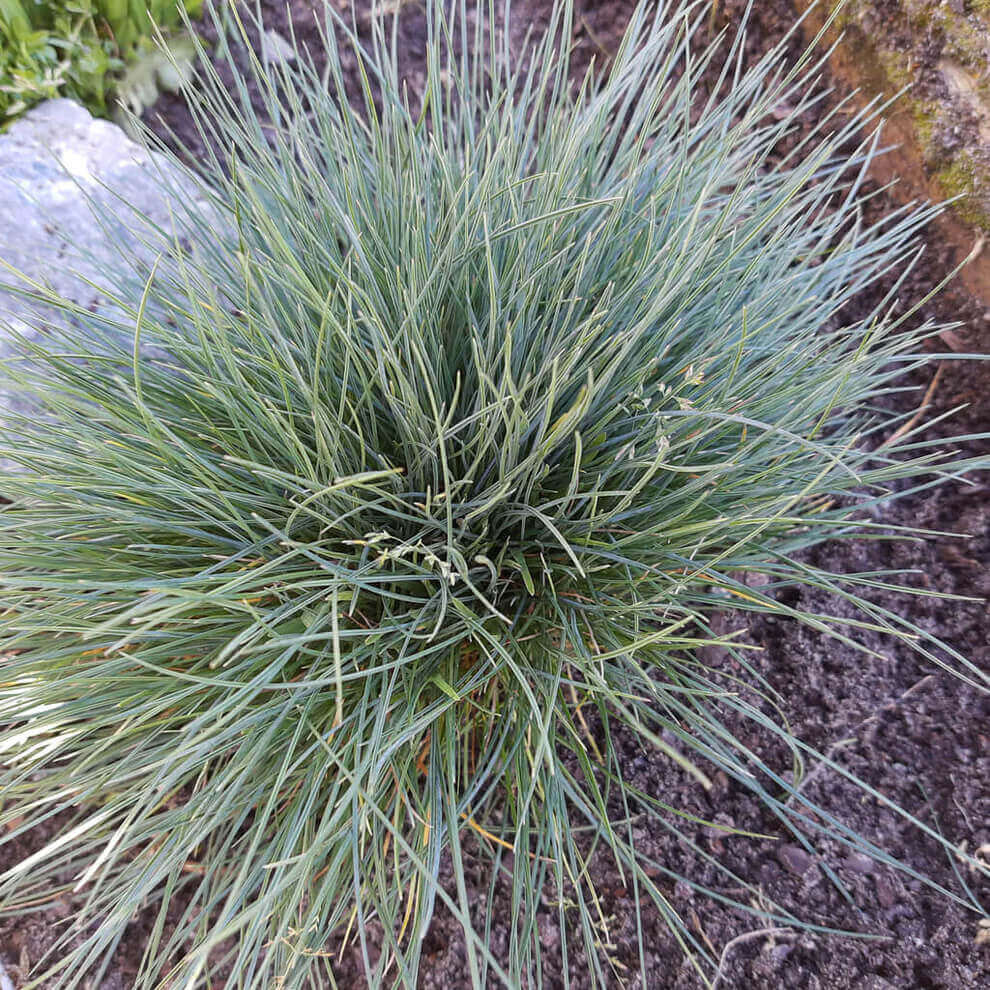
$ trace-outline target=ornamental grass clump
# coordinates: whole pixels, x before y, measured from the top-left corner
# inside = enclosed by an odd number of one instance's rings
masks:
[[[0,542],[0,778],[4,845],[43,825],[47,839],[0,876],[2,910],[26,910],[60,894],[73,898],[73,920],[40,969],[68,989],[101,972],[137,911],[150,911],[150,935],[133,987],[328,987],[342,952],[358,952],[371,986],[416,984],[424,935],[438,908],[465,927],[465,982],[529,987],[559,980],[542,958],[541,919],[558,920],[564,971],[579,953],[593,985],[611,985],[607,924],[587,870],[593,858],[611,861],[638,914],[660,913],[703,974],[712,972],[711,951],[667,899],[677,871],[637,849],[639,824],[651,819],[689,847],[698,821],[628,783],[616,742],[623,733],[673,761],[700,792],[720,773],[762,800],[778,834],[812,849],[825,838],[892,860],[801,793],[801,769],[811,749],[790,734],[781,700],[733,639],[712,632],[713,610],[786,617],[848,644],[883,630],[986,689],[986,676],[868,595],[897,583],[889,574],[826,574],[801,553],[824,539],[896,535],[869,511],[894,496],[959,476],[971,464],[943,450],[889,400],[932,332],[897,300],[933,208],[904,208],[875,223],[865,219],[863,181],[878,138],[856,139],[870,115],[822,110],[820,126],[779,151],[817,101],[813,57],[785,66],[781,46],[743,72],[741,38],[700,50],[689,43],[710,4],[639,6],[609,69],[574,82],[569,71],[570,4],[556,8],[547,36],[511,61],[506,9],[428,2],[426,79],[401,79],[391,18],[349,23],[326,5],[325,55],[261,63],[227,86],[207,63],[187,93],[207,149],[196,196],[176,192],[173,229],[145,230],[146,251],[126,249],[103,291],[114,307],[97,313],[25,288],[75,321],[7,364],[6,377],[34,406],[5,414]],[[859,616],[806,613],[776,595],[791,586],[830,590]],[[792,924],[798,919],[745,892],[739,906]],[[866,315],[847,316],[849,300],[884,281]],[[714,59],[724,60],[714,96],[698,86]],[[622,965],[646,968],[642,924],[638,950]]]

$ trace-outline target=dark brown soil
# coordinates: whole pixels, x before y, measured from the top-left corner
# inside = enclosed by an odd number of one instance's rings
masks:
[[[773,899],[805,920],[881,937],[873,941],[793,931],[767,936],[755,919],[696,894],[685,884],[670,884],[664,893],[723,961],[719,989],[802,988],[809,990],[961,990],[990,987],[990,944],[975,942],[980,915],[911,880],[826,842],[815,859],[787,842],[729,838],[699,827],[694,838]],[[798,736],[834,757],[895,802],[971,851],[990,841],[990,699],[900,646],[878,637],[869,643],[884,659],[872,659],[789,623],[766,618],[751,622],[745,637],[761,648],[756,665],[789,702],[788,715]],[[836,570],[910,569],[905,584],[981,599],[990,594],[990,478],[985,474],[886,505],[881,519],[959,534],[920,542],[829,545],[814,551],[814,562]],[[962,897],[964,893],[945,849],[827,769],[811,773],[807,792],[841,820]],[[698,815],[742,828],[779,835],[779,824],[745,791],[724,781],[706,795],[661,757],[628,738],[619,740],[630,782]],[[990,665],[988,608],[983,600],[950,601],[926,597],[888,596],[879,600],[950,644],[986,670]],[[592,878],[608,920],[615,986],[641,987],[633,901],[604,855],[596,861]],[[990,431],[988,368],[977,362],[946,362],[932,397],[933,414],[967,404],[951,423],[953,433]],[[69,902],[25,919],[0,921],[0,957],[11,976],[19,976],[54,939],[54,926],[72,912]],[[615,48],[633,4],[625,0],[581,1],[576,34],[578,69],[594,58],[602,65]],[[990,314],[961,288],[950,287],[920,315],[962,323],[940,343],[946,351],[990,351]],[[463,936],[456,922],[441,911],[427,938],[422,986],[439,990],[468,987]],[[657,912],[644,911],[647,987],[686,989],[701,986]],[[649,856],[732,895],[703,859],[673,842],[660,826],[644,815],[638,824],[637,843]],[[794,21],[790,0],[758,2],[746,45],[750,58],[769,48]],[[901,298],[920,299],[960,259],[933,235],[923,262],[911,275]],[[401,16],[403,66],[412,83],[422,70],[423,21],[414,3]],[[111,972],[98,985],[105,990],[124,990],[141,950],[144,923],[138,919]],[[556,909],[543,917],[546,986],[563,986]],[[182,101],[165,96],[153,110],[196,152],[198,144]],[[297,38],[315,40],[309,1],[291,0],[291,14]],[[518,23],[538,27],[546,21],[546,0],[516,0]],[[744,0],[715,1],[713,26],[739,21]],[[801,607],[842,614],[843,603],[801,590]],[[278,1],[262,3],[269,25],[287,36],[286,5]],[[590,986],[587,961],[571,952],[571,987]],[[822,871],[828,863],[854,894],[854,905],[844,900]],[[339,977],[342,987],[365,985],[356,962],[347,962]],[[900,402],[917,405],[931,380],[931,369]],[[506,892],[496,892],[495,919],[512,916]],[[506,932],[496,929],[491,940],[496,952],[506,945]],[[474,898],[487,897],[487,880],[479,876]],[[990,449],[983,441],[963,445],[973,453]],[[880,196],[873,209],[890,209],[891,200]],[[990,889],[974,888],[990,906]]]

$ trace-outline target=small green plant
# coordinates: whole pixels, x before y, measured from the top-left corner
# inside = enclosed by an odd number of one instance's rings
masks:
[[[155,25],[164,29],[180,24],[180,6],[172,0],[156,0],[150,3],[130,3],[126,0],[64,0],[52,3],[35,0],[0,0],[0,127],[38,101],[58,96],[70,96],[98,113],[105,113],[114,78],[127,62],[149,46]],[[201,7],[201,0],[186,0],[183,9],[196,15]]]
[[[544,913],[558,913],[564,965],[580,951],[595,986],[616,985],[601,947],[609,941],[585,869],[591,856],[609,856],[640,912],[660,912],[704,976],[716,962],[666,897],[677,872],[636,848],[636,821],[651,815],[688,846],[696,821],[627,783],[616,743],[620,729],[669,757],[702,789],[717,771],[751,791],[808,850],[823,837],[893,860],[812,803],[799,786],[808,748],[773,712],[786,706],[732,641],[712,633],[712,610],[785,617],[849,644],[865,632],[888,632],[986,690],[988,678],[927,633],[868,599],[897,580],[882,574],[827,574],[801,554],[824,539],[904,537],[864,511],[972,468],[877,401],[926,360],[920,342],[936,329],[893,307],[933,208],[900,210],[875,225],[864,220],[862,184],[877,136],[842,154],[871,117],[834,113],[779,162],[772,154],[816,100],[812,54],[788,69],[782,45],[743,73],[740,38],[696,52],[689,43],[709,4],[639,6],[607,76],[569,80],[570,4],[557,7],[547,36],[513,64],[499,6],[427,3],[427,76],[420,92],[400,80],[390,18],[375,17],[364,40],[326,4],[326,74],[306,58],[252,67],[270,123],[259,120],[243,80],[231,90],[206,62],[187,93],[211,153],[199,187],[208,209],[177,189],[175,225],[150,262],[125,249],[106,293],[122,316],[95,315],[45,293],[75,321],[7,365],[8,380],[37,404],[30,415],[9,414],[0,453],[19,468],[0,477],[0,650],[0,844],[62,814],[62,826],[44,846],[0,875],[0,906],[12,913],[72,890],[75,916],[41,971],[71,989],[105,965],[138,909],[158,912],[133,987],[329,987],[342,939],[359,945],[371,986],[417,984],[424,935],[440,903],[465,927],[465,982],[537,987],[549,978],[538,930]],[[776,595],[790,585],[827,589],[858,608],[858,619],[806,612]],[[890,272],[899,275],[865,318],[849,319],[845,304]],[[785,743],[792,760],[763,757],[728,727],[742,720],[747,732]],[[799,923],[751,886],[738,905],[774,922]],[[721,98],[699,92],[701,70],[723,58]],[[340,45],[358,62],[362,86],[349,105]],[[707,665],[699,648],[717,642],[733,655],[731,670]],[[511,891],[512,917],[492,918],[495,884]],[[501,951],[489,944],[495,920],[510,932]]]

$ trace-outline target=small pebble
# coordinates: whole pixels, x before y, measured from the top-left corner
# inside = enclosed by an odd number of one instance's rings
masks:
[[[805,874],[813,864],[813,858],[803,849],[793,845],[786,845],[779,848],[778,857],[783,866],[793,873],[800,875]]]
[[[775,966],[780,966],[793,951],[794,946],[790,944],[779,944],[770,950],[769,954]]]
[[[265,60],[275,63],[283,62],[288,63],[294,62],[296,58],[296,53],[290,42],[273,30],[266,30],[262,36],[261,47],[262,55]]]
[[[846,868],[854,872],[866,875],[871,874],[875,868],[875,862],[870,857],[860,853],[854,853],[847,857],[845,864]]]
[[[875,884],[878,900],[883,908],[889,908],[897,902],[897,896],[894,886],[890,879],[881,874],[875,878]]]

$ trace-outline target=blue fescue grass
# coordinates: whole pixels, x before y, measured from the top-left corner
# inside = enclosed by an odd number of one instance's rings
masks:
[[[98,316],[54,299],[81,329],[51,337],[6,373],[36,404],[32,416],[9,416],[0,454],[20,467],[2,479],[0,761],[4,844],[64,811],[72,821],[40,850],[0,876],[0,905],[15,912],[70,887],[83,900],[46,966],[66,990],[106,963],[138,909],[158,911],[134,987],[205,987],[222,971],[233,988],[332,986],[331,936],[360,945],[370,985],[416,985],[423,936],[440,903],[464,926],[470,985],[541,986],[540,897],[558,905],[564,962],[583,949],[593,983],[610,985],[597,895],[586,877],[590,850],[611,857],[639,911],[659,911],[705,978],[715,962],[663,893],[672,871],[637,852],[631,807],[661,817],[681,842],[678,811],[628,785],[610,732],[620,725],[677,762],[701,790],[717,771],[750,790],[807,849],[824,836],[893,861],[800,792],[801,768],[812,750],[768,712],[787,707],[732,640],[713,634],[707,617],[716,609],[787,617],[847,644],[881,630],[986,690],[987,676],[910,621],[868,600],[895,576],[824,573],[800,554],[825,539],[907,537],[863,511],[892,497],[962,476],[974,463],[920,437],[920,427],[879,402],[925,361],[926,325],[898,297],[934,208],[904,208],[873,224],[863,214],[865,171],[880,145],[867,113],[827,112],[781,161],[774,152],[820,98],[815,56],[788,67],[780,46],[743,72],[740,39],[699,52],[690,44],[705,4],[640,5],[609,71],[571,88],[568,52],[572,11],[565,3],[522,61],[510,61],[506,9],[427,2],[428,71],[421,94],[400,80],[389,19],[374,17],[367,37],[327,6],[325,71],[300,52],[294,63],[253,64],[266,121],[252,108],[244,75],[230,91],[206,62],[187,93],[209,151],[200,181],[207,208],[176,202],[174,229],[148,232],[153,261],[128,253],[106,291],[123,316]],[[490,949],[491,903],[473,916],[466,859],[480,856],[511,890],[508,951]],[[858,607],[858,619],[808,613],[775,597],[787,585],[825,589]],[[761,757],[728,728],[741,722],[787,745],[788,766]],[[706,645],[725,646],[738,664],[735,682],[702,662]],[[847,303],[882,279],[891,285],[868,314],[849,319]],[[357,54],[362,88],[349,105],[340,48]],[[700,94],[700,76],[712,58],[724,59],[719,97]],[[783,908],[755,908],[744,895],[740,907],[797,924]]]

